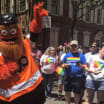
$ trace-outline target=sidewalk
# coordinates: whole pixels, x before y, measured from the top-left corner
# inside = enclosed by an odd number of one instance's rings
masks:
[[[43,104],[66,104],[66,101],[64,99],[63,101],[59,100],[55,100],[57,97],[57,81],[54,81],[54,83],[52,91],[52,98],[50,99],[46,99],[46,102]],[[74,104],[74,99],[73,101],[74,97],[73,93],[71,93],[72,95],[72,100],[71,104]],[[86,90],[83,98],[84,101],[86,94]],[[95,103],[96,101],[96,96],[94,99],[94,104],[97,104]],[[63,94],[63,98],[64,96],[64,90],[62,94]]]
[[[56,100],[57,96],[57,81],[54,81],[52,92],[52,99],[46,99],[46,102],[43,104],[66,104],[65,100],[63,101]],[[62,94],[63,94],[63,98],[64,96],[64,90]]]

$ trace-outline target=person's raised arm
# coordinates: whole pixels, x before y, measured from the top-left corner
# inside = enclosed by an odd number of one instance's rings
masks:
[[[30,23],[30,40],[33,42],[37,42],[39,35],[42,30],[43,26],[43,21],[42,20],[43,16],[48,16],[48,11],[43,8],[44,3],[42,2],[40,3],[37,4],[39,5],[34,5],[33,12],[33,19]]]

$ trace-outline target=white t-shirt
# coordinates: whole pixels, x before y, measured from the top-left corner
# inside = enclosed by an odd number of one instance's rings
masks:
[[[92,55],[88,57],[87,61],[90,65],[90,70],[96,71],[94,70],[99,71],[101,71],[101,73],[97,74],[92,73],[88,72],[86,80],[87,79],[88,79],[100,81],[104,81],[104,60],[100,58],[98,54],[94,55]]]
[[[89,52],[85,54],[85,58],[87,59],[91,54],[92,56],[91,52]]]
[[[89,56],[94,55],[99,53],[92,54],[91,52],[89,52],[85,54],[85,56],[86,60]]]
[[[58,63],[58,58],[56,57],[54,57],[46,55],[42,55],[41,59],[40,57],[40,61],[42,64],[42,66],[46,74],[51,74],[55,72],[56,70],[56,66]]]

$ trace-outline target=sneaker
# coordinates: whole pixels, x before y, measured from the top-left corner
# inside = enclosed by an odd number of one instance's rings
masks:
[[[55,101],[60,99],[58,97],[54,99]]]
[[[63,100],[63,97],[62,96],[58,96],[55,100],[59,100],[59,101]]]
[[[61,94],[60,96],[59,94],[58,98],[62,98]]]
[[[51,96],[47,96],[48,100],[49,99],[53,98]]]

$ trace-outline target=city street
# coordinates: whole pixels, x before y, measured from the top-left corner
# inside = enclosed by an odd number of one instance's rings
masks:
[[[29,100],[33,104],[40,104],[44,102],[44,104],[66,104],[66,97],[70,104],[85,104],[87,101],[91,104],[104,104],[104,0],[0,0],[0,104],[26,104]],[[64,83],[63,87],[57,84],[62,84]],[[83,91],[86,86],[85,92]],[[44,87],[46,88],[44,92]],[[73,91],[69,93],[68,91]],[[47,97],[45,100],[45,96]]]
[[[62,100],[56,100],[57,96],[57,81],[54,81],[54,86],[52,92],[52,99],[46,99],[46,102],[43,104],[66,104],[65,98],[62,102]],[[72,92],[72,103],[70,104],[74,104],[73,99],[74,97]],[[94,104],[96,104],[96,95],[94,99]],[[84,94],[83,100],[84,100],[86,95],[86,90],[85,92],[85,96]],[[63,92],[63,98],[64,96],[64,90]]]

